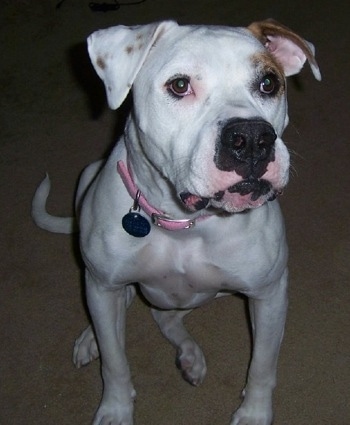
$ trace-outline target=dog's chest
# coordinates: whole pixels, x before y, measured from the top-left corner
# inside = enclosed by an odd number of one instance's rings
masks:
[[[192,308],[198,306],[215,297],[221,286],[220,280],[221,274],[215,266],[207,264],[195,262],[191,265],[178,264],[174,265],[169,264],[165,267],[157,266],[153,272],[148,274],[140,283],[141,290],[146,298],[153,304],[161,308]],[[223,279],[221,284],[224,285]]]
[[[215,297],[220,290],[220,286],[224,286],[224,281],[220,282],[220,277],[214,266],[202,264],[200,267],[193,265],[191,267],[178,269],[167,267],[159,267],[139,282],[141,290],[145,297],[154,305],[160,308],[168,309],[179,308],[193,308],[201,305]]]
[[[160,245],[148,245],[143,248],[137,258],[139,274],[138,281],[145,297],[154,305],[160,308],[192,308],[200,305],[215,297],[219,292],[240,290],[245,286],[244,282],[247,278],[246,274],[248,270],[239,255],[234,258],[227,257],[227,246],[214,246],[200,240],[184,243],[177,240],[172,240]]]

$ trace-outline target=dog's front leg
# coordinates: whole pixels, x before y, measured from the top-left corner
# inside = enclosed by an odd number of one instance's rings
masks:
[[[244,399],[240,407],[234,415],[231,425],[271,425],[273,419],[272,406],[272,393],[276,383],[276,371],[280,345],[283,337],[287,306],[287,272],[286,270],[281,279],[272,289],[272,293],[269,297],[257,299],[249,298],[249,307],[251,319],[253,338],[253,353],[248,375],[247,383],[243,393]]]
[[[127,304],[126,287],[111,290],[99,282],[87,271],[86,274],[86,290],[88,306],[93,322],[98,342],[101,360],[103,384],[104,384],[103,395],[100,405],[93,421],[93,425],[133,425],[133,402],[135,394],[131,380],[129,368],[125,352],[125,325]]]

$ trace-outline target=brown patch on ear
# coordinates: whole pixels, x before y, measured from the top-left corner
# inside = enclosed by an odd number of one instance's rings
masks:
[[[125,48],[125,52],[129,55],[133,52],[134,48],[132,45],[130,45]]]
[[[278,36],[289,39],[295,44],[303,51],[307,58],[310,63],[315,63],[314,55],[310,48],[303,38],[295,33],[290,29],[282,24],[281,24],[273,19],[267,19],[267,20],[256,22],[254,22],[247,27],[256,38],[266,47],[269,41],[268,36]]]
[[[106,68],[106,64],[104,60],[100,57],[98,57],[96,61],[97,66],[103,70]]]

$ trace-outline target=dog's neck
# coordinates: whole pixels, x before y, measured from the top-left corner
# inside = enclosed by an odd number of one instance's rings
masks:
[[[144,150],[144,146],[143,135],[136,125],[134,116],[130,115],[126,127],[124,137],[123,136],[127,154],[127,161],[125,157],[125,160],[129,171],[135,184],[147,200],[149,204],[160,210],[165,212],[172,217],[180,217],[186,219],[191,219],[195,218],[199,215],[207,214],[206,210],[194,213],[188,210],[181,202],[172,183],[168,180],[167,176],[162,174],[162,170],[153,163]]]
[[[190,218],[176,219],[171,217],[165,212],[159,210],[150,204],[135,183],[131,171],[129,171],[128,165],[122,161],[118,161],[117,166],[117,170],[129,194],[134,201],[134,209],[140,208],[149,216],[151,217],[153,224],[170,231],[189,229],[193,227],[197,221],[205,219],[209,217],[209,215],[204,215],[194,218]]]

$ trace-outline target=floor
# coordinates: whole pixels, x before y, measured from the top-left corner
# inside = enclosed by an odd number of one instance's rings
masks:
[[[170,1],[150,0],[134,5],[123,5],[117,10],[104,13],[89,10],[89,1],[13,0],[0,3],[1,71],[0,183],[2,236],[0,242],[0,332],[2,344],[0,351],[0,423],[10,425],[81,425],[90,423],[101,393],[99,361],[78,371],[72,366],[71,357],[73,341],[88,322],[84,301],[81,267],[76,240],[64,235],[54,235],[36,228],[29,215],[33,192],[46,171],[50,172],[53,188],[48,207],[54,214],[72,214],[74,188],[80,172],[86,165],[108,152],[123,121],[123,112],[108,111],[102,85],[95,76],[86,54],[85,39],[94,30],[118,24],[131,25],[172,18],[182,23],[241,25],[272,16],[314,43],[323,77],[322,83],[316,82],[307,66],[297,79],[289,79],[290,124],[283,137],[292,153],[292,178],[282,200],[290,247],[290,303],[288,321],[278,369],[278,385],[275,395],[275,425],[348,425],[350,421],[349,385],[350,379],[350,229],[348,212],[350,208],[349,79],[350,68],[348,19],[350,7],[348,2],[319,1],[314,7],[304,1],[184,0]],[[183,381],[175,367],[173,349],[161,336],[145,305],[139,299],[132,305],[128,317],[127,349],[137,393],[135,424],[172,425],[228,425],[243,386],[250,352],[249,330],[246,322],[244,301],[236,296],[219,300],[193,312],[186,323],[203,348],[208,362],[208,375],[201,387],[193,388]]]

